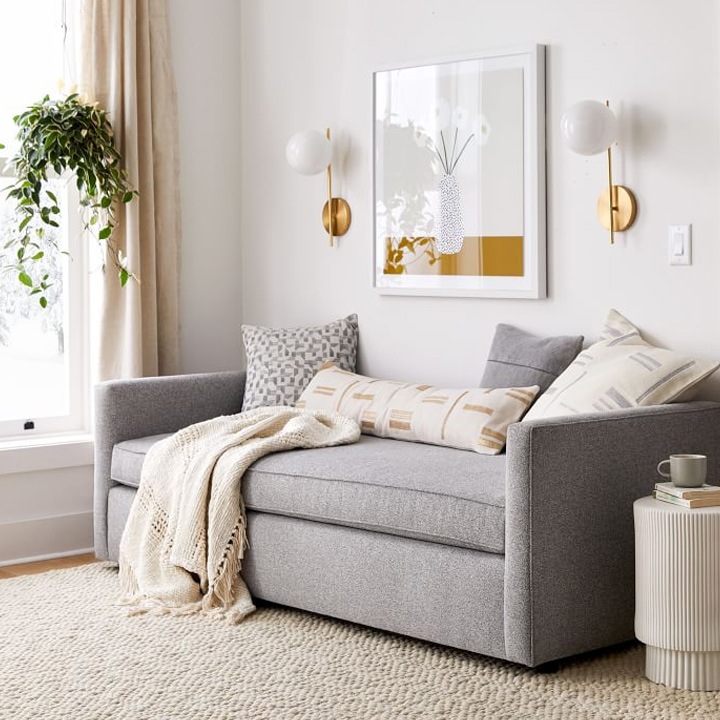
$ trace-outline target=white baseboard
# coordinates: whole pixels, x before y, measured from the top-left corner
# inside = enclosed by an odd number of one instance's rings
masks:
[[[37,562],[81,555],[89,554],[94,552],[94,547],[89,547],[65,552],[53,553],[35,556],[30,556],[22,558],[17,558],[12,560],[0,561],[0,568],[8,566]]]
[[[14,522],[0,523],[0,566],[30,562],[92,552],[93,536],[93,511],[88,511]]]

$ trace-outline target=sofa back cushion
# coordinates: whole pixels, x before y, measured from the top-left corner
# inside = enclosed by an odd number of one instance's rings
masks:
[[[480,384],[483,388],[500,388],[539,385],[541,394],[548,388],[576,357],[582,348],[583,336],[561,336],[543,337],[532,334],[514,326],[502,323],[497,325],[484,372]]]
[[[299,398],[296,406],[301,408],[333,410],[358,422],[363,433],[389,438],[447,446],[492,455],[499,453],[505,445],[507,428],[511,423],[519,421],[538,393],[538,386],[495,389],[472,388],[464,389],[446,389],[420,384],[380,380],[348,372],[333,365],[319,371]]]

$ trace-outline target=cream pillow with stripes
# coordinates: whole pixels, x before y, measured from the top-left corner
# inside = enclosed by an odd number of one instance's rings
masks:
[[[615,310],[611,310],[600,336],[600,341],[580,353],[570,365],[541,396],[526,416],[525,420],[585,413],[593,413],[632,407],[664,404],[672,401],[718,369],[720,362],[694,359],[669,350],[655,347],[643,339],[635,326]]]
[[[539,386],[503,389],[442,389],[427,385],[378,380],[348,372],[334,366],[327,366],[319,371],[301,395],[296,404],[298,408],[333,410],[358,422],[363,433],[383,437],[448,446],[490,455],[498,454],[505,446],[507,427],[512,423],[519,421],[538,393]]]

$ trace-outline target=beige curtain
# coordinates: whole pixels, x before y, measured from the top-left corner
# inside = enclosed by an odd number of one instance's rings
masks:
[[[95,331],[94,372],[96,380],[177,373],[179,364],[178,276],[181,227],[179,196],[179,161],[176,93],[173,68],[167,0],[75,0],[67,20],[76,52],[74,73],[79,90],[107,110],[130,181],[140,196],[119,210],[115,239],[129,259],[129,268],[140,276],[140,285],[131,279],[123,289],[110,261],[102,278]]]

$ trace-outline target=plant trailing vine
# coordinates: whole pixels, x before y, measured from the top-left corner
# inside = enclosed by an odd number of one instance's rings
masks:
[[[83,103],[78,94],[71,94],[64,98],[52,100],[48,95],[12,119],[18,127],[19,149],[8,163],[16,180],[8,189],[7,197],[15,202],[15,221],[11,236],[5,243],[5,250],[9,250],[20,283],[29,288],[32,295],[39,295],[40,306],[47,307],[46,291],[50,285],[48,274],[37,276],[34,266],[45,256],[44,244],[56,241],[46,238],[46,226],[59,227],[58,217],[61,212],[57,197],[47,188],[48,172],[60,176],[69,171],[73,174],[79,192],[84,228],[95,233],[99,243],[104,246],[118,272],[120,282],[123,287],[130,278],[140,280],[127,266],[127,259],[112,238],[117,224],[116,210],[120,203],[129,203],[138,193],[130,185],[113,138],[113,131],[106,112],[91,104]]]

